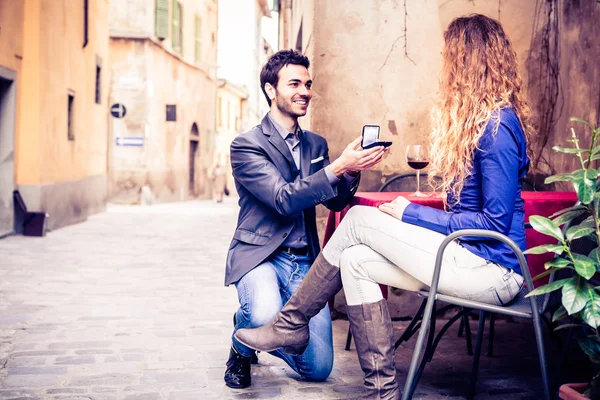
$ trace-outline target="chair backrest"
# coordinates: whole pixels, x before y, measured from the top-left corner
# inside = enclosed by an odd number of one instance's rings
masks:
[[[416,173],[406,173],[404,174],[394,175],[383,184],[378,190],[378,192],[414,192],[416,189]],[[420,190],[423,192],[430,192],[435,189],[428,183],[428,174],[423,172],[420,175]],[[435,179],[440,179],[436,177]]]
[[[13,193],[13,198],[16,206],[19,212],[26,214],[28,211],[26,206],[18,190],[14,190]]]

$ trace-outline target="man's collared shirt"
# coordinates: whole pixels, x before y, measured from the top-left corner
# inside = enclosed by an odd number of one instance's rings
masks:
[[[301,127],[297,124],[294,133],[290,133],[271,118],[270,113],[267,114],[274,127],[284,140],[292,155],[296,166],[299,171],[301,171],[301,155],[300,136],[302,133]],[[303,247],[308,245],[305,229],[303,212],[300,217],[296,222],[295,226],[286,239],[282,244],[282,246],[297,248]],[[333,172],[331,165],[327,165],[324,169],[329,182],[332,187],[340,182],[340,178],[337,178]],[[344,177],[348,182],[351,182],[358,178],[345,174]]]

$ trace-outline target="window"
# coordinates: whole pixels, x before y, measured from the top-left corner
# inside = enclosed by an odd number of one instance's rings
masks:
[[[83,45],[84,49],[87,46],[89,37],[89,0],[83,0],[84,15],[83,16],[84,29],[83,32],[84,36],[83,41]]]
[[[226,115],[227,119],[227,127],[229,130],[230,126],[231,117],[230,110],[230,101],[227,101],[227,111]]]
[[[166,121],[176,121],[176,105],[166,105]]]
[[[181,4],[177,0],[173,0],[173,5],[172,28],[172,48],[174,52],[183,55],[183,9]]]
[[[222,110],[222,97],[218,97],[217,114],[218,112],[218,123],[219,127],[223,127]]]
[[[74,134],[74,105],[75,93],[69,89],[68,94],[68,113],[67,118],[68,116],[67,126],[68,140],[72,140],[71,141],[75,139]]]
[[[96,56],[96,65],[95,86],[95,102],[96,104],[100,104],[102,103],[101,94],[101,82],[102,64],[102,60],[100,57]]]
[[[302,53],[303,29],[303,21],[301,20],[299,28],[297,35],[296,46],[296,51]]]
[[[200,64],[202,60],[201,47],[201,18],[198,16],[196,16],[195,21],[195,60],[196,64]]]
[[[168,23],[169,17],[169,0],[156,0],[155,11],[155,34],[158,39],[162,40],[168,37],[169,29]]]

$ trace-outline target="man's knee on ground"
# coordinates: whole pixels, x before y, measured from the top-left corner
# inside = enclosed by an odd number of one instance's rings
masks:
[[[333,367],[333,353],[331,357],[327,356],[322,356],[315,360],[314,364],[310,371],[302,371],[301,374],[304,378],[308,380],[317,382],[324,381],[328,378],[332,371]]]

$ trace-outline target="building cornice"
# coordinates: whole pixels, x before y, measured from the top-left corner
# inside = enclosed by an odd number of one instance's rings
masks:
[[[155,45],[167,54],[190,67],[197,70],[201,72],[209,79],[213,81],[217,81],[217,78],[215,76],[211,76],[209,72],[205,69],[193,63],[191,63],[186,60],[181,56],[171,51],[164,47],[160,41],[156,37],[143,33],[123,33],[115,32],[111,31],[110,36],[110,40],[129,40],[148,41]]]

